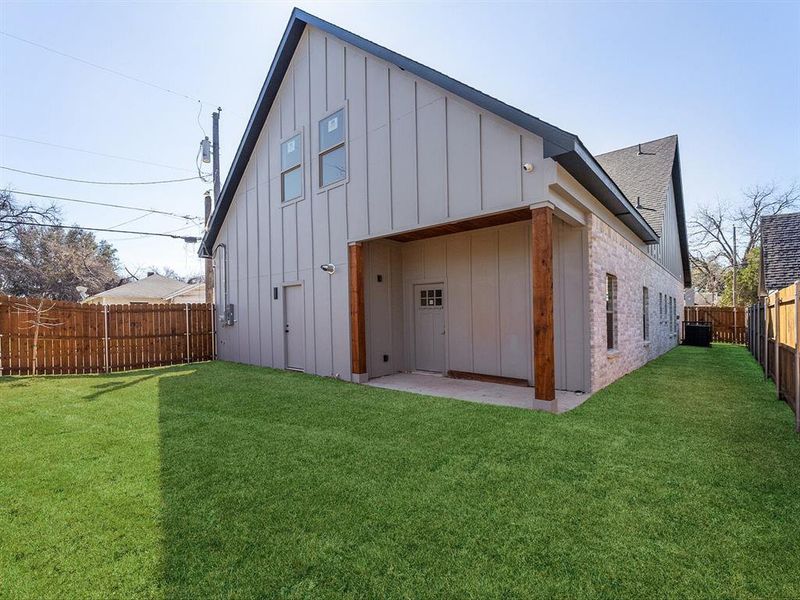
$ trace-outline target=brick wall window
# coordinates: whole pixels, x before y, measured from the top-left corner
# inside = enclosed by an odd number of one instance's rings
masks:
[[[647,287],[643,287],[642,296],[642,328],[643,340],[647,342],[650,338],[649,323],[649,291]]]
[[[607,338],[607,350],[613,350],[617,348],[617,278],[613,275],[607,273],[606,280],[607,285],[606,302],[606,316]]]

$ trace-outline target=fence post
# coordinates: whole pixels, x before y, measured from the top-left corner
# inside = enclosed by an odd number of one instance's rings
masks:
[[[109,349],[108,326],[108,305],[104,304],[103,306],[104,322],[104,372],[107,373],[109,372]]]
[[[795,281],[794,285],[795,331],[794,356],[794,404],[796,427],[796,431],[800,434],[800,281]]]
[[[185,306],[186,330],[186,359],[187,363],[191,363],[190,341],[189,322],[190,324],[189,313],[189,305],[188,302]]]
[[[774,380],[776,384],[777,397],[780,401],[780,292],[775,292],[775,316],[774,321],[775,353]]]
[[[211,327],[211,360],[216,360],[217,356],[216,345],[216,322],[217,324],[215,313],[215,303],[212,303],[209,308],[210,309]]]
[[[769,340],[768,334],[769,306],[769,295],[764,297],[763,312],[763,329],[764,339],[763,352],[765,381],[768,377],[769,348],[768,344]]]

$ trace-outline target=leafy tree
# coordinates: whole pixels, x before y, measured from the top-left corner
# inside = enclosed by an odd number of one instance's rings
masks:
[[[82,297],[75,287],[86,286],[90,295],[117,285],[121,279],[117,273],[118,263],[115,248],[105,241],[98,241],[92,233],[78,229],[72,230],[36,226],[29,223],[59,224],[58,211],[22,206],[7,191],[3,196],[3,205],[0,221],[3,227],[0,249],[0,290],[7,294],[15,296],[35,296],[60,300],[78,301]]]
[[[744,266],[737,270],[736,293],[737,306],[746,306],[754,303],[758,301],[758,297],[760,273],[760,247],[753,247],[745,258]],[[724,306],[733,306],[733,270],[729,269],[725,272],[724,279],[724,289],[720,297],[720,304]]]

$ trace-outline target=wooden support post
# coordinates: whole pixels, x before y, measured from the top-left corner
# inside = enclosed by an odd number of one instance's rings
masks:
[[[532,208],[531,251],[532,284],[533,364],[535,392],[537,400],[555,401],[554,327],[553,272],[553,207],[544,205]]]
[[[367,379],[366,358],[365,300],[364,293],[363,260],[363,247],[361,242],[349,244],[348,253],[349,290],[350,330],[351,366],[354,381],[361,382]]]

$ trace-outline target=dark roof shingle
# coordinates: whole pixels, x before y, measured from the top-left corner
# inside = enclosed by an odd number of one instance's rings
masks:
[[[761,231],[763,280],[767,291],[782,289],[800,278],[800,213],[789,213],[761,217]]]
[[[662,235],[668,187],[672,178],[672,172],[677,146],[677,136],[673,135],[668,137],[609,152],[595,157],[609,176],[613,179],[658,235]]]

